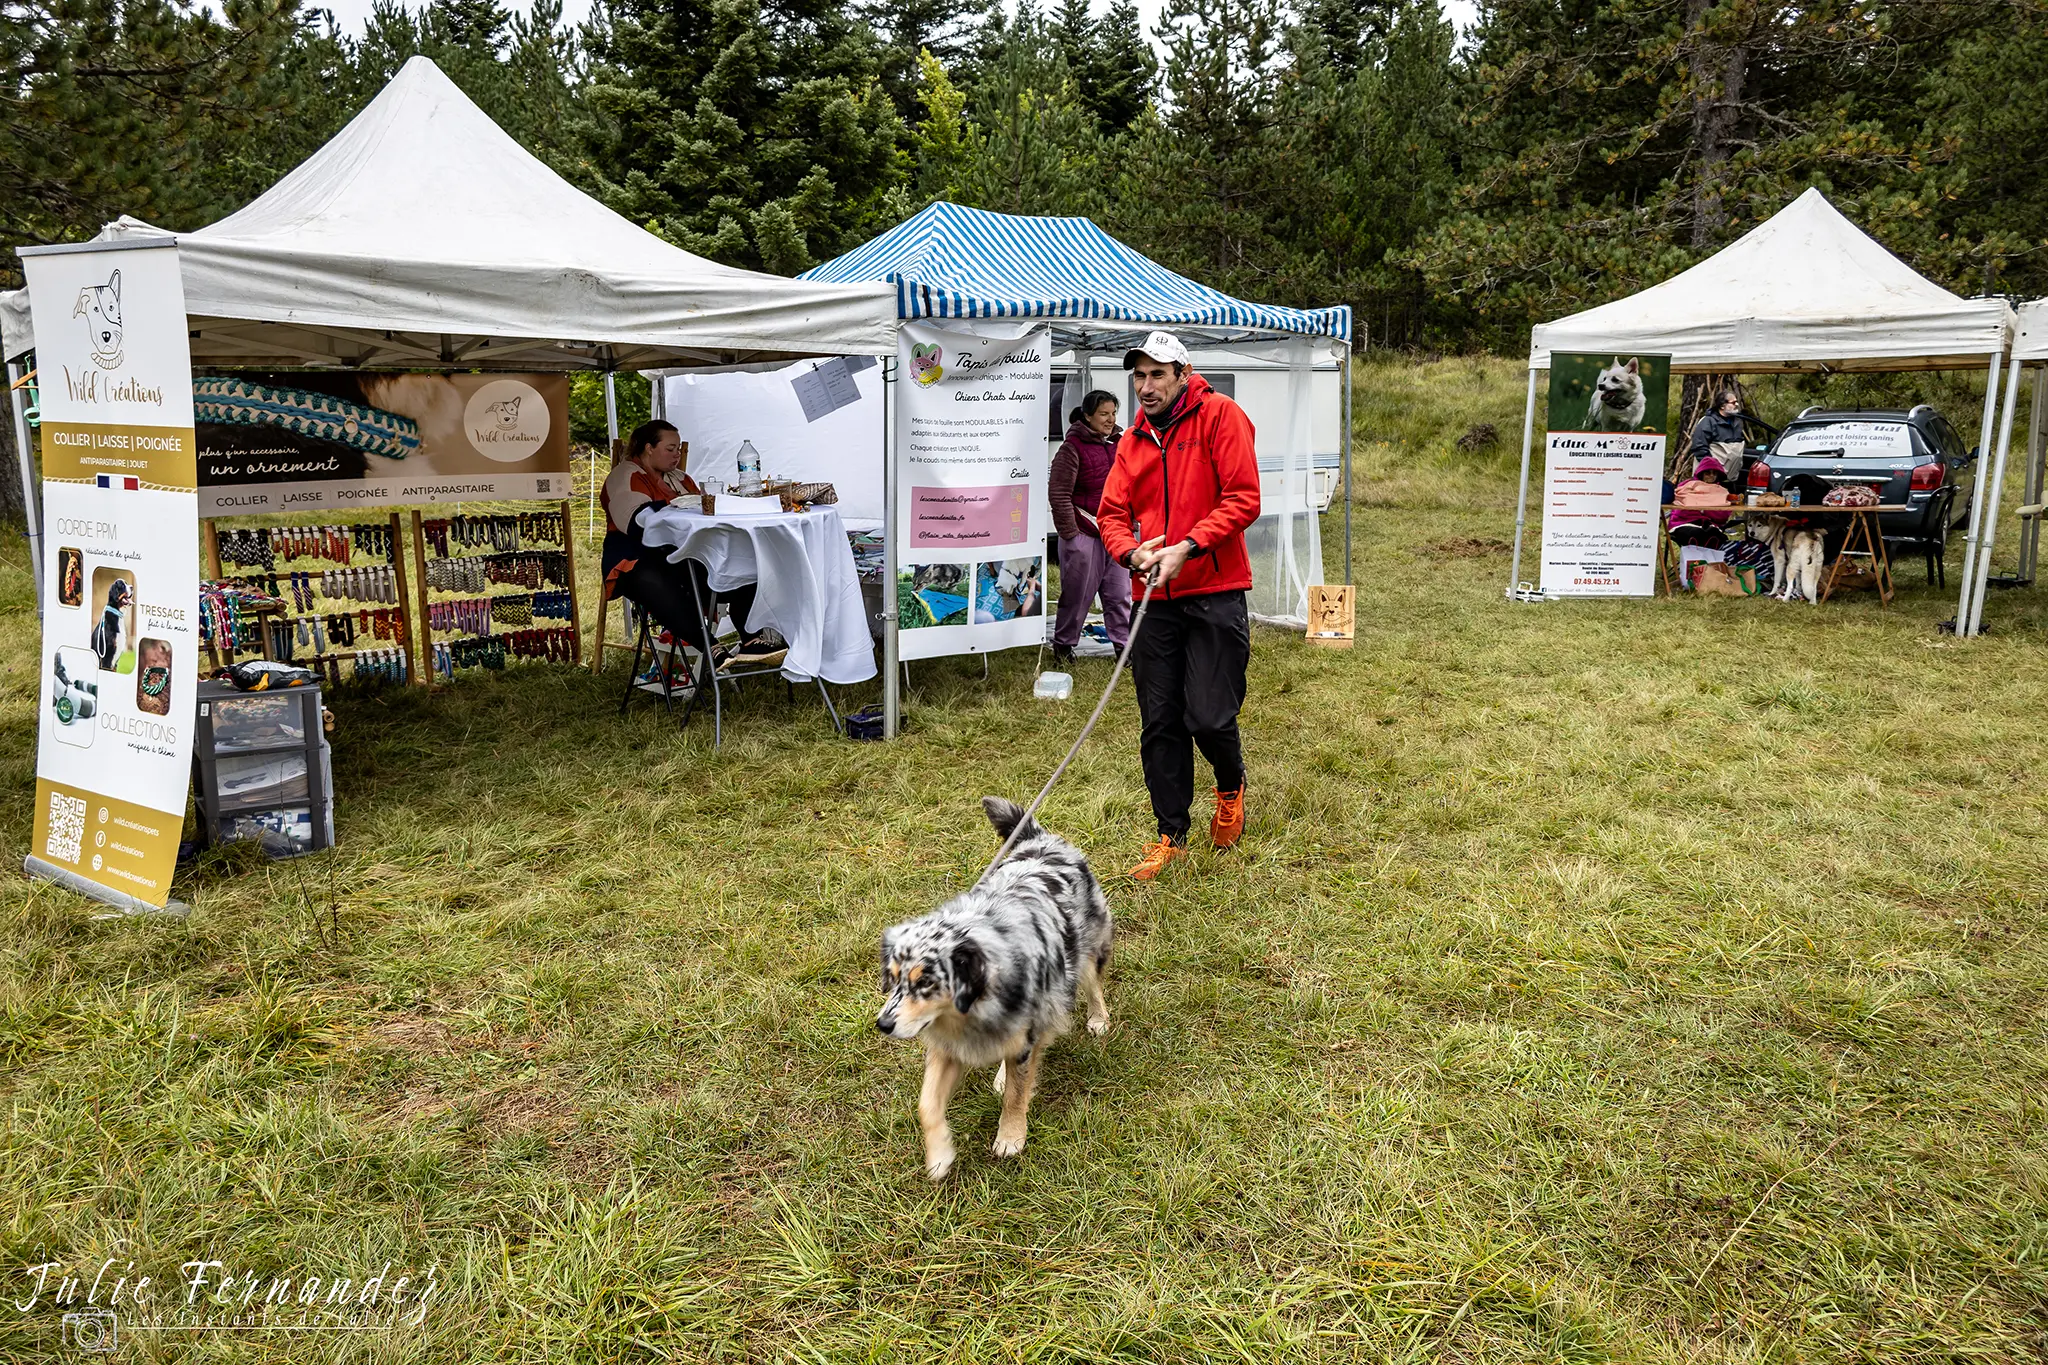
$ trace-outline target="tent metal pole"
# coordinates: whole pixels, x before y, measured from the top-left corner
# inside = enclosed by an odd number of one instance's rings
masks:
[[[607,370],[604,374],[604,394],[607,430],[607,443],[605,453],[607,470],[611,461],[615,459],[619,437],[615,380],[615,371]],[[589,536],[594,539],[597,502],[596,486],[603,481],[602,476],[594,476],[589,504]]]
[[[884,740],[894,740],[900,731],[900,698],[897,544],[898,535],[896,445],[892,418],[893,388],[896,379],[897,357],[882,358],[882,439],[884,486],[884,573],[881,593],[883,628],[883,674]]]
[[[1538,368],[1532,364],[1529,369],[1517,507],[1510,577],[1506,592],[1508,600],[1515,600],[1519,576],[1526,520],[1526,507],[1533,438],[1533,427]]]
[[[2033,376],[2029,432],[2029,452],[2024,501],[2028,506],[2042,501],[2044,468],[2044,456],[2048,456],[2048,426],[2044,426],[2044,394],[2048,394],[2048,370],[2036,366]],[[2036,517],[2027,520],[2022,526],[2019,576],[2022,583],[2031,587],[2036,577],[2040,527],[2040,519]]]
[[[44,608],[43,588],[44,570],[35,462],[26,408],[26,386],[19,387],[27,371],[21,361],[10,361],[7,366],[19,476],[22,484],[25,533],[35,591],[36,609],[40,618]]]
[[[1353,551],[1353,508],[1354,494],[1352,482],[1354,361],[1349,341],[1343,344],[1341,380],[1343,387],[1341,409],[1343,426],[1341,447],[1342,479],[1344,502],[1344,547],[1345,569],[1344,583],[1348,586],[1355,586]]]
[[[2022,360],[2015,355],[2010,363],[1999,436],[1996,461],[1983,528],[1982,542],[1970,611],[1969,632],[1974,635],[1980,632],[1983,605],[1990,575],[1992,554],[1995,544],[2004,479],[2008,461]]]
[[[2004,352],[2002,347],[1992,352],[1980,428],[1977,467],[1974,475],[1970,519],[1966,539],[1964,565],[1954,624],[1955,633],[1960,638],[1968,633],[1967,613],[1972,599],[1973,576],[1976,566],[1976,553],[1985,500],[1984,462],[1992,441],[1998,394],[1998,380]]]

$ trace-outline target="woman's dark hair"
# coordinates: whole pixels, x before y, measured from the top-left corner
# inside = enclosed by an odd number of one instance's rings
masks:
[[[1090,416],[1105,402],[1116,404],[1119,400],[1112,392],[1101,390],[1095,390],[1087,392],[1079,406],[1069,413],[1069,425],[1080,423],[1085,417]]]
[[[659,442],[663,433],[677,433],[677,428],[672,424],[660,419],[655,419],[642,423],[632,431],[627,442],[625,459],[636,459],[646,450]]]

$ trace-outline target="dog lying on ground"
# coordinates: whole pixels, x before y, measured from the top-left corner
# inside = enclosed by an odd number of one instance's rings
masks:
[[[994,1087],[1004,1100],[992,1153],[998,1157],[1016,1156],[1025,1146],[1028,1111],[1046,1046],[1069,1027],[1077,993],[1086,1000],[1088,1032],[1100,1036],[1110,1025],[1101,981],[1111,953],[1112,917],[1100,887],[1081,851],[1023,818],[1023,810],[1005,799],[985,797],[983,808],[999,836],[1018,835],[1009,855],[979,884],[931,913],[888,929],[882,940],[882,984],[889,996],[876,1021],[881,1033],[900,1040],[923,1039],[927,1054],[918,1111],[928,1177],[936,1181],[948,1175],[956,1156],[946,1110],[963,1068],[998,1064]]]

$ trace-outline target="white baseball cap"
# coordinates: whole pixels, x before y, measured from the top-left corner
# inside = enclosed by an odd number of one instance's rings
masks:
[[[1134,368],[1140,355],[1164,363],[1191,366],[1189,353],[1181,341],[1172,333],[1161,330],[1150,332],[1143,344],[1138,348],[1127,351],[1123,360],[1123,368],[1128,371]]]

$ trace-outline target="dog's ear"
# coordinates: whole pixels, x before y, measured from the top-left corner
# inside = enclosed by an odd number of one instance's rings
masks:
[[[970,938],[962,938],[952,949],[951,964],[954,988],[953,1004],[961,1014],[968,1013],[986,990],[986,959],[979,945]]]
[[[894,956],[898,930],[895,926],[885,930],[881,938],[879,965],[883,989],[890,989],[891,983],[888,978],[888,966]]]
[[[121,282],[120,271],[117,267],[112,273],[106,287],[118,306],[120,296],[120,286]]]
[[[1640,369],[1639,360],[1636,358],[1632,358],[1627,362],[1626,369],[1630,374],[1640,374]]]
[[[86,316],[88,312],[91,289],[89,287],[80,290],[74,309],[74,318]]]
[[[1007,841],[1022,821],[1024,828],[1019,838],[1030,837],[1036,830],[1035,822],[1024,822],[1024,809],[1007,799],[991,795],[981,799],[984,811],[998,835]]]

